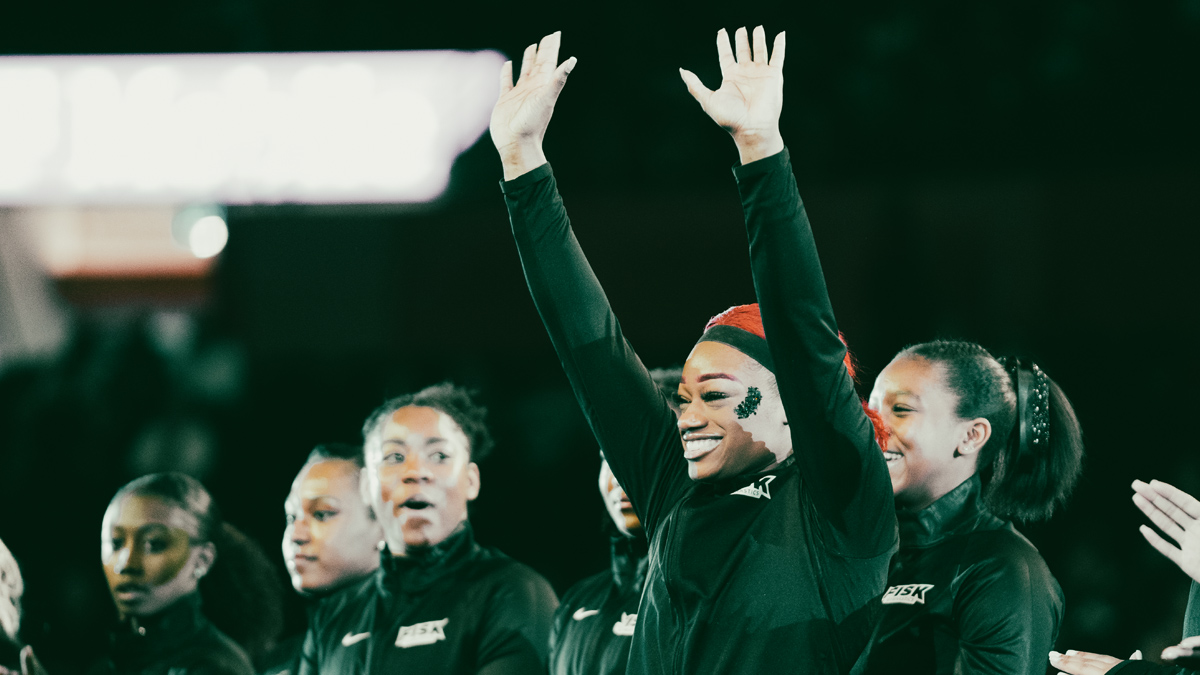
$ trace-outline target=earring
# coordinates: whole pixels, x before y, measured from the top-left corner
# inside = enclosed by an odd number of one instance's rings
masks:
[[[196,567],[193,571],[192,575],[196,580],[200,579],[206,574],[207,570],[200,567]]]

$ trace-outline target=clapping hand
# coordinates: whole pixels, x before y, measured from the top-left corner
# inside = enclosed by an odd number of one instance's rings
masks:
[[[1168,558],[1193,579],[1200,582],[1200,528],[1196,525],[1200,516],[1200,502],[1189,494],[1164,482],[1154,480],[1148,484],[1136,479],[1132,485],[1134,490],[1133,501],[1175,544],[1170,543],[1146,524],[1139,528],[1142,534],[1153,547]]]
[[[731,48],[727,32],[723,29],[717,33],[717,49],[722,77],[721,85],[716,91],[708,90],[694,73],[681,68],[680,73],[690,92],[714,121],[732,135],[738,147],[743,164],[780,152],[784,146],[779,127],[783,96],[783,68],[786,44],[785,32],[777,34],[769,60],[765,30],[761,25],[753,30],[753,52],[744,26],[735,32],[736,54]]]
[[[569,74],[576,64],[576,59],[572,57],[558,65],[561,32],[556,32],[544,37],[539,44],[532,44],[524,50],[518,81],[513,84],[511,60],[502,65],[500,77],[500,94],[491,116],[490,131],[492,139],[501,157],[505,179],[510,180],[546,162],[541,146],[556,102]]]
[[[1052,666],[1061,672],[1071,675],[1103,675],[1124,660],[1113,657],[1099,654],[1070,650],[1063,654],[1053,651],[1049,653],[1049,660]],[[1129,660],[1141,660],[1142,656],[1140,650],[1133,652]]]

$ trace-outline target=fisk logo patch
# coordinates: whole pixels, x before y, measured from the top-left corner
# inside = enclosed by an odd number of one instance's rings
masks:
[[[637,614],[628,614],[623,612],[621,620],[613,624],[612,630],[614,635],[621,636],[633,636],[636,625]]]
[[[395,645],[402,648],[427,645],[446,639],[444,630],[449,618],[439,620],[420,623],[409,626],[402,626],[399,630]]]
[[[935,586],[931,584],[907,584],[889,587],[883,596],[882,600],[882,604],[905,604],[909,605],[918,604],[925,604],[925,594]]]
[[[758,499],[763,498],[770,499],[769,484],[777,477],[773,475],[767,475],[755,480],[753,483],[731,493],[733,495],[742,495]]]

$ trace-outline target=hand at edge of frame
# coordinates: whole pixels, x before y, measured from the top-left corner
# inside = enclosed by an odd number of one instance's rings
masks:
[[[1135,492],[1132,498],[1136,506],[1150,518],[1151,522],[1176,543],[1172,544],[1147,525],[1142,525],[1139,529],[1146,540],[1158,551],[1173,562],[1185,573],[1200,583],[1200,526],[1196,525],[1200,517],[1200,502],[1189,494],[1165,482],[1152,480],[1149,484],[1136,479],[1131,485]]]
[[[1105,655],[1069,650],[1064,654],[1054,651],[1049,652],[1049,660],[1051,665],[1062,673],[1070,675],[1103,675],[1125,660]],[[1142,654],[1138,649],[1130,656],[1129,660],[1142,660]]]
[[[527,47],[523,55],[518,79],[514,86],[512,75],[512,61],[508,61],[502,66],[500,76],[500,93],[490,119],[490,134],[502,160],[505,180],[511,180],[545,163],[546,159],[542,149],[542,143],[558,97],[577,61],[575,57],[569,58],[560,65],[557,63],[562,31],[558,31]]]
[[[784,145],[779,126],[783,97],[783,69],[786,47],[786,33],[777,33],[769,59],[765,29],[760,25],[753,29],[753,52],[745,27],[735,30],[735,48],[731,50],[728,33],[723,28],[717,32],[717,49],[722,77],[721,87],[714,91],[707,88],[693,72],[680,68],[680,74],[689,91],[713,121],[731,134],[738,148],[742,165],[783,151]]]

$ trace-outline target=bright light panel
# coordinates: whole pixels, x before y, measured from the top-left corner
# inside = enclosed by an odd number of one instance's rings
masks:
[[[292,202],[309,203],[417,202],[431,200],[444,190],[454,158],[475,142],[486,129],[498,89],[498,74],[505,57],[496,52],[405,52],[111,56],[0,57],[0,204],[165,204],[203,201],[235,204]]]

